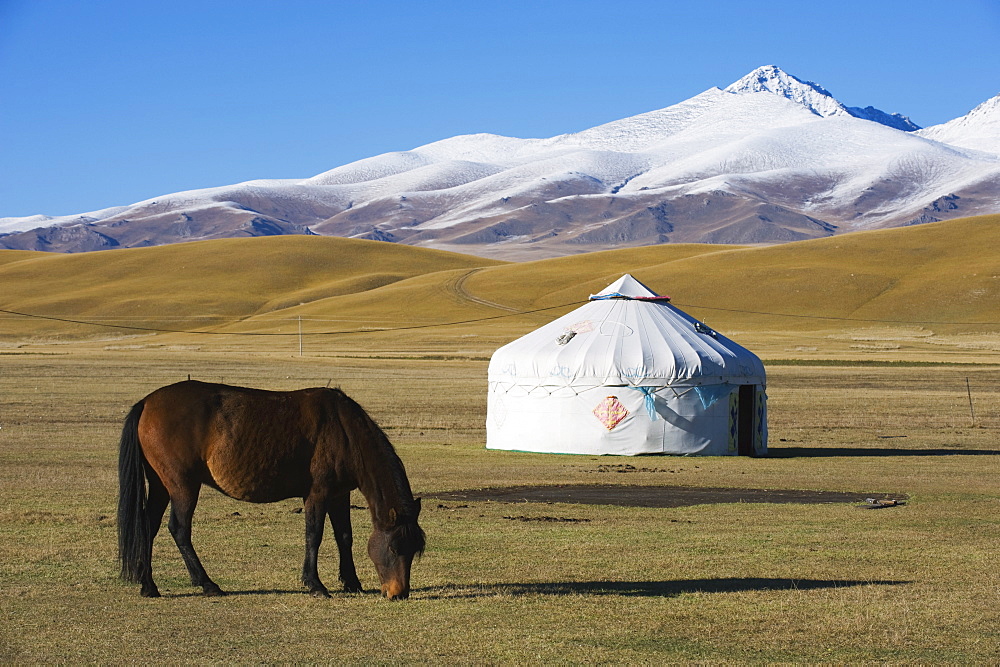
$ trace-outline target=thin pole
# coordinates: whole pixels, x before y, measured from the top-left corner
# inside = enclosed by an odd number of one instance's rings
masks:
[[[973,401],[971,394],[971,389],[968,376],[966,379],[968,399],[969,401],[970,411],[973,427],[976,422]]]
[[[299,357],[303,356],[303,351],[302,328],[302,318],[300,314],[298,317],[298,329],[299,351]]]

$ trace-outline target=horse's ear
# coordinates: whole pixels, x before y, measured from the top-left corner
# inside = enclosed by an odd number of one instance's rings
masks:
[[[395,508],[390,508],[388,512],[389,525],[395,526],[397,519],[397,514]]]

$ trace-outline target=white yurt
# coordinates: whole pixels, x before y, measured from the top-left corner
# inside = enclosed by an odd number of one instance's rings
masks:
[[[757,356],[671,305],[668,297],[659,296],[627,273],[579,308],[496,350],[488,369],[487,449],[598,455],[764,455],[767,447],[765,369]]]

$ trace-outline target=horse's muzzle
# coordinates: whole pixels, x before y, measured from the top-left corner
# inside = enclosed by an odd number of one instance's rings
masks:
[[[398,585],[398,584],[389,583],[382,586],[382,595],[389,600],[405,600],[409,598],[409,589]]]

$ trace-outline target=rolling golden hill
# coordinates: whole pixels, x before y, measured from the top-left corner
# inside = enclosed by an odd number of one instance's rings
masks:
[[[241,334],[285,334],[283,346],[302,324],[313,349],[344,352],[458,350],[486,354],[495,347],[567,311],[627,271],[675,304],[743,343],[764,348],[777,357],[786,352],[821,355],[831,351],[892,357],[910,350],[950,351],[967,359],[1000,351],[1000,218],[994,215],[770,246],[666,245],[606,251],[523,263],[510,263],[415,247],[329,237],[292,236],[225,240],[69,255],[0,250],[0,309],[57,319],[40,319],[0,312],[0,342],[8,346],[51,340],[93,340],[152,333],[109,326]],[[196,334],[153,335],[157,344],[194,340]]]

